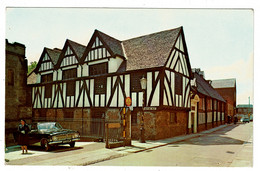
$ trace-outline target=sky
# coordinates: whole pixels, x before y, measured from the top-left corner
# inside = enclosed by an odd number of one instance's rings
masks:
[[[254,102],[253,92],[254,54],[254,11],[250,9],[149,9],[137,8],[133,9],[125,8],[6,8],[5,38],[10,42],[18,42],[26,45],[26,56],[29,62],[38,61],[44,48],[63,48],[66,38],[82,44],[87,45],[95,29],[99,30],[119,40],[125,40],[139,36],[183,26],[187,46],[191,65],[192,68],[201,68],[205,73],[206,79],[212,80],[217,79],[236,78],[237,94],[237,104],[248,104],[248,98],[250,95],[250,104]]]

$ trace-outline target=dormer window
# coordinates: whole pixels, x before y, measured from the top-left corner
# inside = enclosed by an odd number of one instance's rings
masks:
[[[89,68],[89,74],[90,76],[95,75],[99,75],[108,73],[108,63],[101,63],[99,64],[90,65]]]
[[[63,80],[68,79],[76,78],[77,76],[77,68],[72,68],[74,69],[64,70],[63,70],[62,74],[62,78]]]

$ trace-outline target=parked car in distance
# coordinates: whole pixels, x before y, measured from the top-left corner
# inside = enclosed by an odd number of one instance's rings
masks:
[[[80,135],[78,131],[76,131],[68,129],[63,129],[61,125],[57,122],[37,122],[30,125],[29,124],[31,131],[28,133],[29,137],[29,145],[36,145],[38,144],[42,146],[45,150],[46,151],[50,150],[53,146],[61,144],[68,144],[72,147],[76,146],[75,145],[75,142],[80,139]]]
[[[241,122],[245,123],[249,123],[250,122],[249,118],[244,118],[246,117],[242,118],[241,117]]]

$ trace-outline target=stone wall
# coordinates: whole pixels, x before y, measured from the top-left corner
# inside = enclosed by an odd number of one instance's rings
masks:
[[[145,111],[144,114],[144,118],[145,138],[147,140],[155,140],[167,138],[185,134],[188,133],[188,112],[182,111],[176,111],[177,118],[177,122],[175,123],[171,123],[170,120],[170,115],[171,111],[167,110],[161,110],[159,111]],[[132,125],[131,134],[132,139],[140,139],[140,131],[141,111],[137,113],[137,123],[136,125]]]
[[[25,119],[29,123],[31,122],[32,112],[30,94],[30,87],[27,86],[27,60],[25,56],[25,46],[19,43],[15,43],[11,44],[6,39],[6,59],[5,57],[6,62],[5,73],[6,73],[5,78],[5,132],[5,140],[6,146],[14,145],[13,132],[16,131],[21,119]]]

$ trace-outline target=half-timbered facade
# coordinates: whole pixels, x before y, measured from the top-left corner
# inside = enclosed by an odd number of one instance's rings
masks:
[[[220,125],[225,123],[225,114],[226,102],[223,98],[211,85],[211,81],[209,81],[205,80],[204,76],[204,72],[199,69],[193,69],[193,72],[194,78],[191,84],[192,86],[191,109],[189,116],[189,122],[188,126],[190,134],[191,133],[195,133],[203,130],[212,128]]]
[[[164,31],[122,41],[120,41],[97,30],[95,31],[86,47],[73,41],[67,40],[57,59],[53,62],[54,57],[49,56],[46,47],[39,61],[36,72],[38,80],[37,84],[32,85],[32,103],[35,117],[41,117],[58,119],[61,118],[68,118],[75,121],[82,120],[77,128],[83,136],[88,136],[90,127],[88,121],[83,121],[85,119],[102,118],[111,119],[113,114],[119,116],[121,108],[125,107],[125,101],[126,97],[131,97],[133,110],[131,115],[132,121],[132,138],[139,138],[140,113],[144,101],[146,138],[151,139],[158,139],[183,134],[187,132],[188,115],[190,108],[190,81],[192,76],[188,53],[184,36],[183,27]],[[144,95],[140,85],[140,80],[143,76],[147,79],[147,88]]]

